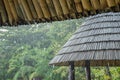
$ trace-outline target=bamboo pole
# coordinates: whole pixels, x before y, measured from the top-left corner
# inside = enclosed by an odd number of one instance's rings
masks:
[[[120,0],[115,0],[116,4],[120,4]]]
[[[71,19],[72,18],[76,18],[76,14],[75,14],[77,11],[75,5],[74,0],[66,0],[67,2],[68,7]]]
[[[100,5],[99,0],[91,0],[91,3],[93,7],[95,10],[99,10],[100,9]]]
[[[74,62],[70,62],[69,65],[69,75],[68,80],[75,80],[75,73]]]
[[[45,18],[48,18],[48,20],[51,16],[47,5],[45,0],[38,0],[39,4],[40,5]]]
[[[2,24],[2,20],[1,11],[0,14],[0,27]]]
[[[50,13],[52,17],[56,17],[57,15],[56,10],[55,12],[55,8],[53,4],[52,0],[46,0],[46,2],[48,6]]]
[[[7,13],[10,25],[12,25],[13,20],[13,16],[11,11],[10,6],[8,2],[8,0],[3,0],[4,2]]]
[[[17,0],[20,7],[20,9],[23,15],[24,19],[22,20],[27,21],[28,20],[24,10],[22,5],[21,0]]]
[[[107,2],[106,0],[100,0],[100,3],[101,9],[106,9],[104,8],[108,7]]]
[[[59,1],[60,0],[53,0],[53,5],[54,3],[55,9],[56,11],[58,16],[64,15],[63,14],[62,8]]]
[[[41,7],[39,6],[41,5],[39,5],[37,0],[32,0],[34,6],[37,13],[39,19],[45,18],[44,17]]]
[[[4,5],[3,0],[0,0],[0,11],[3,24],[7,22],[8,18],[7,17],[5,6],[4,7],[3,3]]]
[[[77,12],[80,13],[82,13],[83,9],[82,5],[80,0],[74,0]]]
[[[32,21],[33,18],[31,13],[30,8],[29,8],[26,0],[21,0],[21,3],[23,7],[25,13],[28,21]]]
[[[21,9],[20,8],[20,4],[19,6],[18,0],[13,0],[15,5],[15,7],[17,14],[20,19],[21,21],[21,19],[24,20],[24,16]]]
[[[90,61],[85,61],[85,66],[86,76],[86,80],[91,80],[91,76],[90,65]]]
[[[11,12],[14,18],[16,24],[17,21],[18,23],[18,17],[17,12],[15,8],[15,6],[13,0],[8,0],[10,6]]]
[[[92,10],[92,6],[89,0],[81,0],[83,8],[88,11]]]
[[[62,8],[64,15],[69,14],[69,11],[66,0],[59,0],[60,2],[60,4]]]
[[[70,12],[71,13],[75,13],[77,10],[76,9],[74,0],[66,0],[67,2],[68,8]]]
[[[108,5],[109,7],[113,7],[116,6],[115,0],[107,0]]]
[[[34,19],[37,19],[38,17],[33,4],[32,0],[27,0],[27,2],[31,12]]]

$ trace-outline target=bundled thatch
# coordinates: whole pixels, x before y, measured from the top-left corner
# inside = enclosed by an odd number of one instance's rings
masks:
[[[119,4],[120,6],[120,0],[0,0],[0,25],[16,25],[25,24],[29,24],[37,22],[38,23],[43,22],[47,22],[63,20],[70,19],[81,18],[79,17],[93,15],[98,13],[114,11],[120,11]]]
[[[63,47],[55,57],[51,60],[50,64],[59,65],[69,65],[69,62],[74,61],[76,66],[85,66],[85,61],[88,60],[90,61],[90,65],[93,66],[103,66],[107,65],[114,66],[120,66],[120,13],[103,13],[105,14],[101,14],[97,15],[87,18],[81,26],[74,34],[69,40]]]

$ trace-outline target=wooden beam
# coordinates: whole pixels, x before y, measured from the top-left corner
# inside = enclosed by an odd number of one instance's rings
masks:
[[[105,72],[108,77],[109,75],[109,80],[112,80],[112,77],[109,66],[108,64],[105,68]]]
[[[91,76],[90,65],[90,61],[86,60],[88,61],[85,61],[85,66],[86,76],[86,80],[91,80]]]
[[[69,75],[68,80],[75,80],[75,73],[74,62],[69,62]]]

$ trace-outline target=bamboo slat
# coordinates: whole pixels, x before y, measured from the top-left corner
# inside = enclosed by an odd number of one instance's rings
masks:
[[[27,2],[29,6],[31,12],[34,19],[37,19],[38,17],[33,4],[32,0],[27,0]]]
[[[25,0],[21,0],[22,5],[25,13],[28,20],[28,21],[32,21],[33,19],[30,9],[28,6],[27,1]]]
[[[54,3],[55,9],[56,11],[58,16],[64,15],[63,14],[62,8],[59,1],[60,0],[53,0],[53,5]]]
[[[120,4],[120,0],[115,0],[116,4]]]
[[[41,8],[40,5],[39,5],[37,0],[32,0],[34,6],[37,13],[39,19],[42,19],[44,16]]]
[[[66,0],[67,2],[68,7],[70,16],[72,17],[70,18],[76,18],[76,14],[75,14],[77,11],[75,5],[74,0]]]
[[[38,0],[39,3],[43,12],[44,16],[44,17],[49,19],[51,16],[47,5],[45,0]]]
[[[65,14],[69,14],[69,11],[66,0],[59,0],[64,14],[67,15]]]
[[[107,0],[108,6],[110,7],[114,7],[116,5],[115,0]]]
[[[52,17],[56,17],[57,15],[56,10],[55,12],[55,8],[53,4],[52,0],[46,0],[46,2],[48,6],[50,13]]]
[[[13,16],[11,11],[10,6],[8,2],[8,0],[3,0],[4,2],[7,13],[10,25],[12,25],[13,20]]]
[[[67,2],[67,3],[69,10],[70,13],[76,13],[76,9],[75,5],[74,0],[66,0]]]
[[[107,2],[106,0],[100,0],[100,5],[101,9],[106,9],[104,8],[108,7]]]
[[[74,0],[77,12],[80,13],[82,13],[83,9],[82,5],[80,0]]]
[[[1,11],[0,14],[0,27],[2,24],[2,20]]]
[[[17,12],[15,8],[15,6],[13,0],[8,0],[10,6],[11,12],[14,18],[15,22],[18,22],[18,17]]]
[[[22,20],[27,21],[28,20],[24,10],[22,5],[21,0],[17,0],[18,2],[18,4],[22,14],[23,14],[23,18],[25,19]]]
[[[89,16],[94,15],[98,13],[111,12],[119,12],[120,10],[120,0],[0,0],[0,8],[1,18],[3,23],[2,24],[5,23],[9,25],[20,24],[24,24],[33,23],[34,21],[39,22],[47,22],[51,20],[52,21],[56,21],[68,19],[74,19],[79,18],[85,16]]]
[[[7,22],[8,18],[7,17],[5,6],[2,4],[4,4],[2,0],[0,0],[0,10],[2,21],[3,24]]]
[[[13,0],[14,2],[15,7],[17,14],[20,19],[19,20],[23,19],[22,20],[25,18],[24,17],[24,16],[20,8],[20,6],[18,2],[18,0]]]
[[[83,8],[88,11],[92,10],[92,8],[91,4],[89,0],[81,0]]]
[[[95,10],[99,10],[100,9],[100,5],[99,0],[91,0],[91,3],[93,7]]]

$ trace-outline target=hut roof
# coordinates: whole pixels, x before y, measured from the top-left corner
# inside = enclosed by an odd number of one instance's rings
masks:
[[[120,3],[120,0],[0,0],[0,25],[16,25],[33,23],[37,22],[38,23],[44,22],[59,21],[69,19],[74,19],[79,18],[85,16],[93,15],[99,13],[113,11],[120,11],[119,7]]]
[[[87,18],[81,26],[68,41],[62,48],[55,57],[51,60],[50,64],[58,65],[62,65],[66,66],[69,65],[69,62],[74,61],[76,66],[85,66],[85,62],[86,60],[90,60],[90,65],[93,66],[103,66],[107,65],[114,66],[120,66],[120,13],[103,13],[105,14],[100,14]]]

